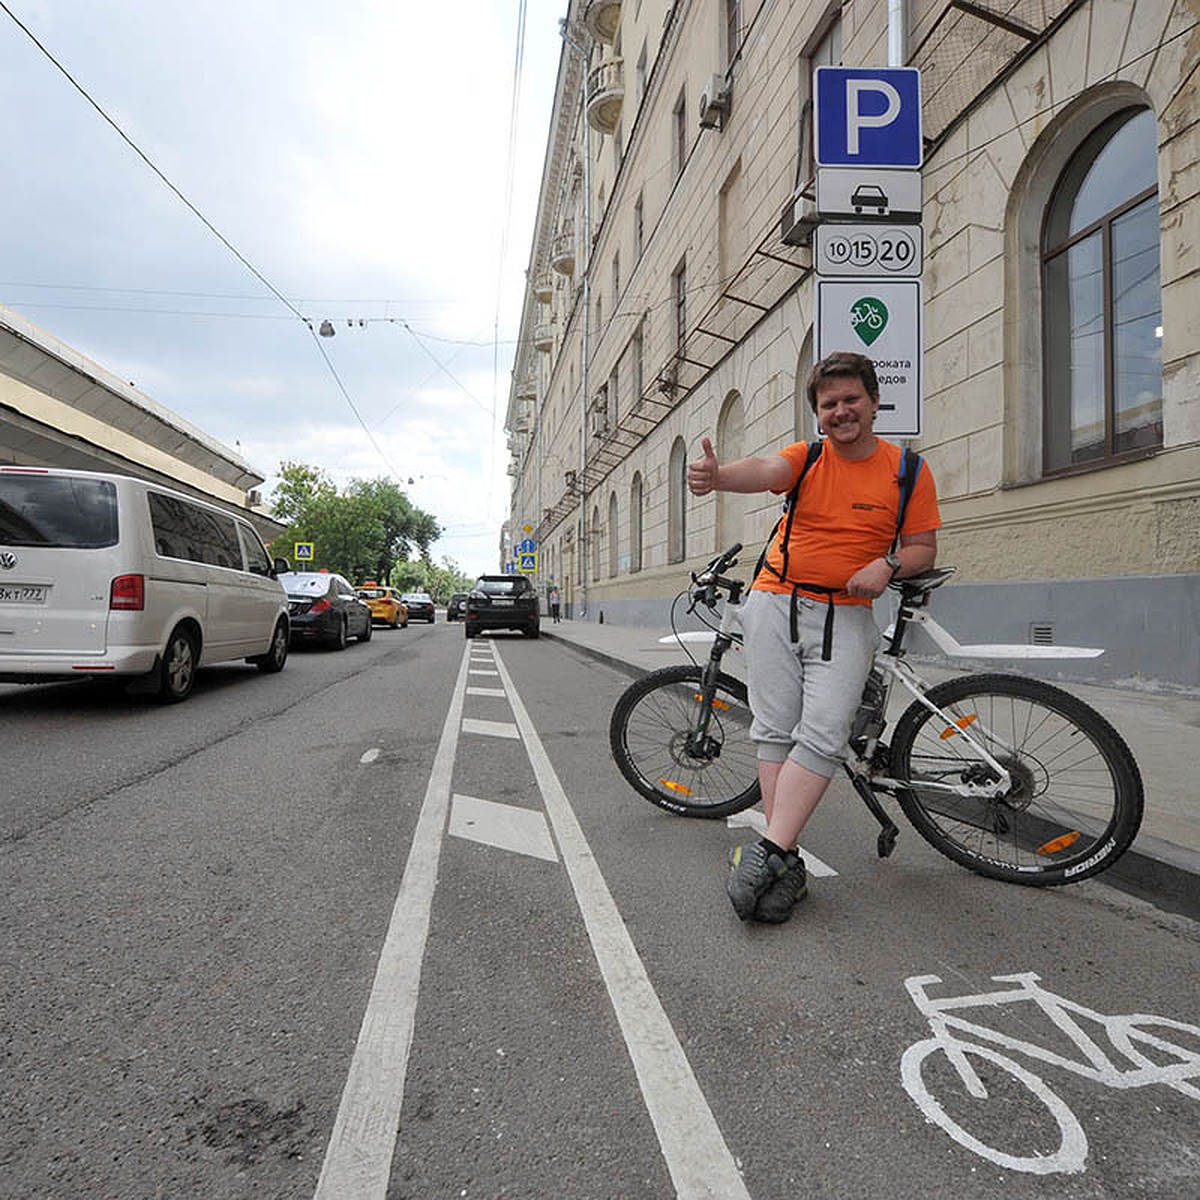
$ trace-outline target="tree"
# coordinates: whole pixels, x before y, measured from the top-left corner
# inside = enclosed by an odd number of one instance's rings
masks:
[[[272,542],[271,553],[288,557],[295,541],[313,542],[315,555],[313,566],[335,571],[355,582],[368,578],[388,580],[397,562],[405,560],[414,548],[426,560],[430,544],[442,533],[436,518],[412,505],[399,487],[385,479],[353,480],[341,494],[325,472],[303,463],[285,462],[280,464],[280,480],[273,497],[273,515],[289,523],[288,531]]]

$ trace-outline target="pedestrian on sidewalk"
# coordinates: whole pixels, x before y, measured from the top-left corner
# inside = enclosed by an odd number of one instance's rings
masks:
[[[559,589],[555,583],[551,581],[549,587],[548,596],[547,596],[550,613],[553,623],[560,623],[560,607],[561,601]]]
[[[923,463],[900,523],[902,449],[872,432],[881,397],[873,362],[860,354],[839,351],[816,363],[807,382],[807,396],[825,443],[811,466],[806,442],[787,445],[776,455],[719,463],[709,438],[702,438],[702,457],[688,465],[688,488],[699,498],[716,491],[787,494],[805,473],[792,513],[781,523],[742,607],[749,701],[767,831],[762,840],[735,848],[726,890],[740,919],[785,922],[806,892],[806,873],[797,840],[845,756],[849,731],[879,639],[871,605],[894,577],[920,574],[934,566],[939,516],[934,479]]]

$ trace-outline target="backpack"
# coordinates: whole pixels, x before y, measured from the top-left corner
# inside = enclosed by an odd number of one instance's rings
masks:
[[[796,604],[798,591],[823,592],[828,599],[821,659],[827,661],[831,659],[834,613],[834,589],[819,585],[788,580],[788,559],[790,536],[802,482],[810,469],[821,455],[824,443],[815,439],[808,444],[806,461],[795,483],[785,499],[783,509],[760,554],[755,571],[755,578],[764,567],[784,581],[792,583],[790,618],[790,639],[794,644],[798,639],[798,630]],[[900,491],[896,530],[892,545],[897,546],[908,502],[916,483],[923,461],[920,455],[902,447],[898,481]],[[785,524],[781,543],[782,571],[777,571],[766,561],[769,550],[781,524]]]
[[[808,443],[806,460],[795,483],[784,500],[782,510],[761,551],[755,570],[755,577],[765,567],[782,580],[787,580],[790,537],[801,486],[808,472],[820,457],[825,443],[815,438]],[[912,494],[923,463],[922,456],[902,446],[898,480],[900,495],[897,513],[896,534],[893,540],[893,549],[898,542],[908,502]],[[782,570],[778,572],[767,563],[767,555],[781,524],[785,525],[781,544]]]

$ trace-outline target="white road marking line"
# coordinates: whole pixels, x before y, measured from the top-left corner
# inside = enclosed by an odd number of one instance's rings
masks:
[[[525,808],[480,799],[456,793],[452,795],[448,833],[458,837],[555,862],[558,858],[545,816],[541,810]]]
[[[767,827],[766,815],[756,808],[727,816],[726,820],[728,828],[746,827],[756,831],[764,837]],[[833,877],[838,875],[837,871],[802,846],[797,846],[798,851],[804,859],[808,875],[820,877]]]
[[[648,977],[561,784],[497,650],[496,659],[546,807],[653,1124],[679,1200],[749,1200],[749,1194],[679,1042]]]
[[[498,673],[494,670],[485,670],[472,667],[469,671],[469,675],[476,676],[497,677]]]
[[[472,718],[463,718],[461,724],[462,732],[497,737],[517,739],[520,735],[517,726],[510,722],[491,721]]]
[[[504,697],[506,694],[502,688],[490,688],[478,686],[468,686],[466,689],[466,695]]]
[[[359,760],[361,764],[369,764],[375,761],[379,756],[382,751],[378,748],[371,748],[364,752]]]
[[[391,918],[315,1194],[315,1200],[385,1200],[399,1125],[407,1064],[412,1041],[423,955],[428,935],[431,907],[449,801],[453,766],[464,697],[467,662],[463,657]]]

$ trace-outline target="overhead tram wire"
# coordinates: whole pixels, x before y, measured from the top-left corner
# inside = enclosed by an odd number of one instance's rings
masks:
[[[171,192],[242,265],[306,327],[340,393],[378,454],[393,476],[400,477],[367,426],[322,344],[318,334],[299,309],[278,290],[209,220],[155,164],[15,14],[4,0],[0,0],[0,8],[95,111]]]

